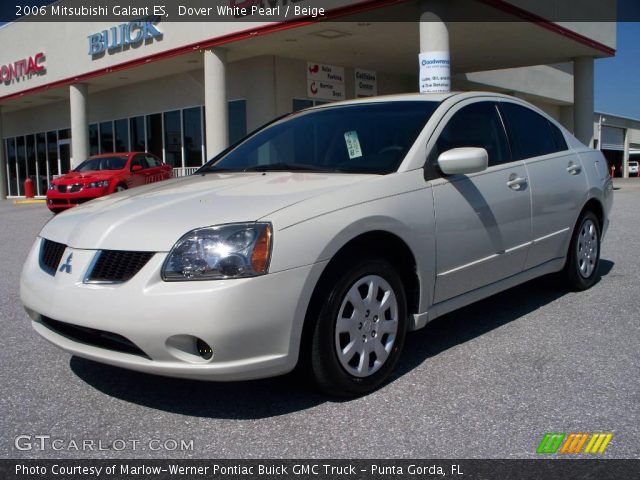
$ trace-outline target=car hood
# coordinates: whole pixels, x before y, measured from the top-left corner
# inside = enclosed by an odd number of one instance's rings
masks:
[[[271,172],[267,173],[223,173],[194,176],[160,182],[100,198],[69,210],[53,218],[41,231],[42,237],[80,249],[132,250],[137,251],[169,251],[179,238],[195,228],[227,223],[256,221],[274,212],[313,197],[331,192],[377,176],[373,175]]]
[[[102,180],[111,178],[111,177],[118,172],[115,170],[96,170],[94,171],[70,172],[64,175],[53,180],[53,184],[67,184],[72,183]]]

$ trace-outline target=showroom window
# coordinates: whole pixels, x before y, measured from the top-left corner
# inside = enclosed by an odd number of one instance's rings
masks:
[[[45,195],[50,181],[59,172],[59,146],[58,137],[60,132],[62,138],[61,143],[67,146],[69,153],[70,149],[69,129],[59,131],[43,132],[4,139],[5,149],[7,161],[6,166],[7,181],[6,185],[8,197],[24,195],[24,182],[28,177],[32,180],[35,194],[39,196]],[[68,156],[62,163],[69,168],[69,161]]]
[[[89,135],[90,151],[90,155],[95,155],[100,152],[99,137],[99,130],[97,124],[91,124],[89,127]]]
[[[149,152],[163,159],[163,142],[162,114],[154,114],[152,115],[147,115],[146,120],[147,150]]]
[[[21,136],[16,139],[17,162],[18,174],[18,195],[24,195],[24,185],[23,183],[26,178],[27,173],[26,164],[25,137]]]
[[[15,138],[6,139],[7,165],[7,194],[10,196],[18,196],[17,184],[18,182],[17,175],[17,167],[16,144]]]
[[[59,175],[60,169],[58,151],[58,146],[57,131],[50,131],[46,133],[47,149],[47,162],[49,169],[49,180],[55,176]]]
[[[182,167],[182,142],[181,119],[181,112],[178,110],[164,113],[164,138],[165,162],[175,168]]]
[[[110,120],[109,122],[103,122],[99,124],[100,132],[100,149],[101,153],[111,153],[114,151],[113,134],[113,124]]]
[[[247,135],[247,130],[246,100],[235,100],[228,103],[229,142],[230,146],[231,145],[237,142]]]
[[[126,152],[130,151],[129,144],[129,138],[128,119],[120,119],[115,121],[114,120],[115,142],[115,152]]]
[[[200,167],[203,163],[203,151],[204,147],[202,131],[202,109],[199,107],[192,108],[183,110],[183,131],[184,153],[185,154],[184,163],[184,167]]]
[[[47,157],[46,158],[47,153],[46,136],[44,132],[35,135],[36,143],[36,156],[38,176],[38,181],[36,184],[36,189],[37,195],[45,195],[48,187],[49,179],[50,175],[48,170]]]
[[[127,118],[100,121],[89,125],[89,141],[90,155],[105,153],[133,151],[149,151],[176,169],[176,175],[180,176],[192,173],[206,161],[204,108],[200,106]],[[5,147],[7,154],[7,191],[9,196],[17,196],[24,195],[24,180],[29,175],[36,184],[37,195],[45,195],[48,184],[53,177],[68,173],[71,167],[71,130],[66,128],[55,131],[42,132],[5,139]],[[246,100],[240,99],[228,102],[229,124],[229,142],[235,142],[247,135],[247,109]],[[85,159],[75,159],[76,165]]]
[[[145,151],[146,149],[145,120],[144,116],[139,116],[130,119],[129,123],[131,142],[131,147],[132,151]]]

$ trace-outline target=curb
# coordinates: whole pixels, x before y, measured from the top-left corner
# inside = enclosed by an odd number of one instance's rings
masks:
[[[41,204],[45,204],[47,200],[41,199],[23,199],[21,200],[15,200],[12,202],[16,205],[24,205]]]

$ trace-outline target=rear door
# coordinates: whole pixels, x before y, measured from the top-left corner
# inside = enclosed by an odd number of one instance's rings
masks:
[[[171,178],[171,174],[172,170],[170,166],[164,164],[156,157],[150,154],[146,154],[145,157],[148,165],[150,169],[150,174],[148,179],[149,183],[165,180]]]
[[[552,122],[531,108],[506,100],[499,102],[499,107],[505,121],[514,156],[525,163],[529,177],[532,200],[532,245],[524,269],[532,268],[551,260],[564,257],[579,212],[586,199],[587,180],[578,156],[569,150],[565,139],[560,129]]]
[[[474,99],[462,102],[444,116],[445,126],[436,130],[435,134],[439,136],[434,148],[429,157],[431,165],[437,164],[438,155],[453,148],[466,147],[481,147],[488,151],[490,168],[483,172],[467,175],[440,176],[432,181],[436,222],[436,283],[433,302],[441,302],[516,274],[522,271],[531,238],[531,204],[527,173],[523,161],[513,160],[502,120],[495,102]]]

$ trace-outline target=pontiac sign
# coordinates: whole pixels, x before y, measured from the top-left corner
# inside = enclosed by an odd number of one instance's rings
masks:
[[[25,78],[29,78],[35,74],[41,74],[46,71],[44,63],[45,61],[45,55],[42,51],[32,56],[10,63],[0,66],[0,81],[6,84]]]

